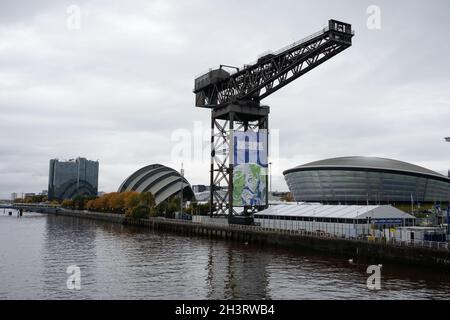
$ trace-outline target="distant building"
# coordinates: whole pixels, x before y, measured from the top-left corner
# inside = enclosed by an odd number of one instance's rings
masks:
[[[202,185],[193,185],[192,187],[195,197],[197,203],[201,203],[205,204],[210,202],[210,197],[211,195],[210,190],[211,190],[210,186]],[[216,192],[221,196],[219,197],[225,198],[227,194],[228,190],[226,187],[215,187],[218,188]],[[212,199],[214,203],[218,200],[215,198]]]
[[[273,192],[269,192],[269,202],[281,202],[285,201],[286,197],[287,199],[289,195],[289,192],[279,192],[275,191]]]
[[[36,195],[35,193],[25,193],[24,196],[24,198],[28,198],[32,197]]]
[[[299,166],[284,172],[286,182],[296,201],[301,202],[315,202],[333,204],[399,204],[422,203],[439,203],[448,202],[450,198],[450,179],[431,170],[408,163],[396,160],[371,157],[344,157],[324,160]]]
[[[199,193],[203,192],[211,190],[210,189],[210,187],[205,185],[194,185],[193,184],[192,189],[194,193]]]
[[[318,204],[302,203],[297,205],[274,205],[265,210],[259,212],[254,215],[256,223],[265,228],[289,230],[301,230],[309,232],[318,232],[337,236],[352,237],[356,237],[366,235],[372,235],[378,237],[382,237],[386,230],[394,228],[413,226],[415,222],[415,217],[391,206],[369,205],[370,206],[348,205],[326,205]]]
[[[141,192],[150,192],[155,196],[156,205],[170,198],[175,196],[179,197],[180,193],[182,192],[184,200],[190,201],[196,198],[190,184],[185,177],[183,177],[180,173],[173,169],[159,164],[154,164],[143,167],[132,174],[119,186],[118,192],[126,192],[130,191]]]
[[[16,194],[15,192],[11,194],[11,201],[15,201],[16,200],[18,196],[17,197],[17,192]]]
[[[48,190],[41,190],[43,191],[39,194],[42,196],[47,196],[48,194]]]
[[[91,161],[84,158],[78,158],[67,161],[60,161],[57,159],[50,160],[49,178],[48,197],[49,200],[59,200],[70,199],[80,195],[96,196],[98,191],[98,181],[99,165],[98,161]]]

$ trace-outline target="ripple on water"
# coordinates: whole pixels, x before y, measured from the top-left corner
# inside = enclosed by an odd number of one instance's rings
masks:
[[[23,218],[0,215],[0,299],[316,299],[450,299],[450,277],[441,273],[423,269],[385,264],[382,273],[382,290],[377,292],[368,291],[366,284],[367,278],[366,265],[356,263],[351,265],[345,260],[322,255],[267,248],[159,233],[127,226],[67,217],[26,213]],[[68,290],[66,286],[68,275],[66,271],[69,264],[81,267],[82,290],[78,291]]]

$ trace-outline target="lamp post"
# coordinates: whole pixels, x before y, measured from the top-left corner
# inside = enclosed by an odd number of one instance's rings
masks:
[[[180,218],[179,216],[180,220],[182,218],[183,210],[183,182],[184,174],[183,163],[181,164],[180,177]]]
[[[450,199],[448,204],[447,211],[447,233],[449,236],[450,232],[450,222],[449,224],[450,216]],[[450,137],[446,137],[445,140],[446,142],[450,142]],[[449,178],[450,176],[450,170],[449,172]]]
[[[272,192],[272,162],[269,162],[269,194],[273,193]]]

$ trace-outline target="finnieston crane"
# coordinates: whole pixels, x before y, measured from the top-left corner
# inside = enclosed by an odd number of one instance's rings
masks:
[[[211,156],[210,179],[210,214],[227,215],[230,223],[252,223],[252,212],[268,208],[268,178],[262,180],[265,185],[263,201],[256,204],[235,205],[236,199],[233,194],[233,182],[234,165],[231,157],[234,150],[232,134],[236,132],[259,132],[267,135],[269,127],[268,115],[271,109],[267,106],[261,105],[261,100],[265,98],[328,60],[351,46],[354,33],[350,24],[334,20],[329,20],[328,26],[318,32],[292,44],[276,52],[266,54],[258,59],[255,63],[246,65],[241,69],[224,65],[210,71],[195,79],[195,107],[211,108]],[[236,207],[243,207],[243,213],[236,212]],[[268,149],[266,144],[264,152],[267,160]],[[226,189],[225,195],[219,190]]]

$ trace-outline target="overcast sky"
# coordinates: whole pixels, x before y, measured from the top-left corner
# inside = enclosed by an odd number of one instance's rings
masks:
[[[211,67],[221,64],[240,66],[254,60],[265,51],[278,49],[319,30],[332,18],[352,23],[356,33],[352,47],[264,100],[271,108],[271,129],[279,129],[279,158],[273,159],[273,189],[288,190],[281,171],[308,162],[332,157],[357,155],[386,157],[413,163],[445,174],[450,166],[450,143],[445,143],[443,138],[450,135],[450,80],[449,1],[374,0],[320,1],[206,1],[202,0],[176,1],[34,1],[0,0],[0,198],[9,198],[12,192],[39,192],[47,188],[49,158],[69,159],[81,156],[100,161],[99,191],[115,191],[123,180],[134,171],[147,164],[160,163],[179,169],[181,160],[174,158],[180,132],[187,134],[202,126],[207,136],[210,110],[194,108],[193,82],[196,76]],[[183,159],[186,176],[192,184],[209,183],[209,158],[202,162],[190,156]],[[368,5],[377,5],[381,10],[381,29],[368,29]],[[80,29],[75,26],[71,4],[80,9]]]

